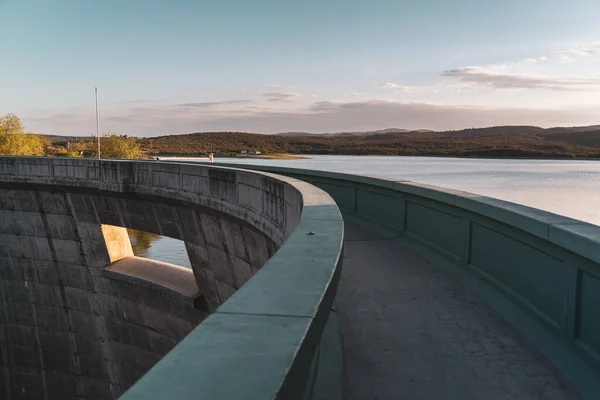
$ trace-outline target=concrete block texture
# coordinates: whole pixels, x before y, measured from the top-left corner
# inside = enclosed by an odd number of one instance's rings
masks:
[[[0,157],[0,399],[114,399],[123,393],[194,329],[204,318],[232,296],[269,260],[295,228],[302,212],[302,193],[276,176],[223,168],[158,163]],[[174,271],[181,267],[147,263],[148,269],[136,268],[126,227],[180,239],[185,242],[193,273],[165,274],[164,268]]]

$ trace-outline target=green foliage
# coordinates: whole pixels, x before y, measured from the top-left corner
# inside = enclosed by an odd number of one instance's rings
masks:
[[[40,156],[44,155],[48,142],[44,137],[32,134],[27,134],[23,132],[23,127],[19,118],[14,114],[8,114],[0,118],[0,155],[27,156]]]
[[[123,135],[112,134],[108,136],[102,137],[100,142],[101,146],[100,152],[102,158],[129,159],[133,159],[142,158],[143,154],[139,143],[136,138]],[[97,157],[97,142],[92,140],[81,140],[73,142],[68,142],[68,150],[80,156],[89,157]]]
[[[0,135],[0,155],[25,156],[43,156],[45,153],[45,149],[48,143],[43,137],[34,134],[14,133],[15,134]]]
[[[10,113],[0,118],[0,135],[17,134],[24,132],[23,127],[21,121],[17,115]]]
[[[142,154],[140,146],[137,142],[136,138],[112,134],[110,136],[102,137],[100,142],[101,144],[101,157],[106,158],[130,159],[141,158]]]
[[[81,157],[82,153],[75,151],[71,151],[61,146],[55,146],[51,147],[46,148],[46,155],[60,157]]]
[[[248,151],[255,150],[261,151],[264,154],[276,154],[287,153],[289,149],[286,138],[279,136],[271,135],[251,134],[239,132],[212,132],[208,133],[197,133],[186,135],[174,135],[152,138],[139,139],[142,149],[154,154],[177,154],[186,155],[207,154],[213,152],[222,155],[232,155],[239,154],[244,150]]]
[[[152,243],[160,238],[160,235],[155,234],[147,232],[130,229],[127,229],[128,234],[131,242],[134,255],[142,257],[146,255]]]
[[[446,132],[412,132],[330,136],[312,135],[287,136],[254,134],[235,132],[211,132],[138,139],[143,150],[153,154],[194,155],[202,155],[213,152],[221,156],[238,156],[241,151],[260,150],[264,155],[285,153],[296,154],[382,155],[433,156],[464,156],[468,157],[519,158],[597,158],[600,154],[600,131],[588,132],[557,132],[534,127],[493,127],[488,128]]]

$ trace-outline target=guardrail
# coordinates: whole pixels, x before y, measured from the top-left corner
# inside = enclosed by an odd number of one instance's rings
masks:
[[[293,399],[341,398],[341,354],[336,315],[332,309],[341,270],[343,239],[343,222],[339,209],[327,193],[305,182],[272,174],[220,167],[133,161],[16,157],[0,157],[0,188],[7,190],[36,190],[52,192],[52,188],[69,193],[110,193],[114,196],[150,196],[155,201],[179,201],[196,206],[217,209],[253,224],[274,238],[281,246],[259,271],[201,323],[122,396],[123,399]],[[188,227],[190,231],[200,231],[199,227]],[[120,317],[106,314],[105,318]]]
[[[279,167],[219,163],[241,168],[271,172],[300,179],[319,187],[331,195],[341,210],[345,219],[369,226],[419,253],[454,276],[494,308],[544,354],[576,387],[587,398],[600,399],[600,231],[600,227],[536,209],[478,195],[410,182],[339,173]]]

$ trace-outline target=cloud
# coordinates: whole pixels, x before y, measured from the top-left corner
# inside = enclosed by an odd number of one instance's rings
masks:
[[[541,89],[557,91],[563,91],[600,88],[600,77],[553,77],[533,75],[504,73],[498,72],[492,68],[480,66],[473,66],[447,70],[440,75],[446,78],[452,78],[455,82],[495,89]]]
[[[600,56],[600,42],[593,43],[565,50],[553,52],[552,56],[559,59],[565,57],[571,59],[577,57]]]
[[[73,112],[65,112],[63,113],[58,113],[53,116],[54,119],[61,120],[69,120],[78,116],[78,114]]]
[[[312,111],[318,112],[329,111],[337,109],[340,105],[345,104],[347,104],[343,102],[329,101],[320,101],[309,106],[309,110]]]
[[[534,64],[539,61],[538,60],[534,58],[526,58],[521,61],[521,63],[526,64]]]
[[[406,93],[419,93],[438,90],[434,87],[418,86],[406,86],[391,82],[386,82],[378,86],[386,90],[391,90]]]
[[[303,94],[295,92],[287,91],[259,91],[248,89],[243,89],[240,91],[247,93],[251,93],[259,96],[265,99],[270,102],[285,102],[289,103],[294,102],[303,96]],[[267,85],[267,87],[274,88],[293,88],[292,86],[285,87],[280,85]],[[300,87],[295,87],[296,88]]]
[[[101,116],[101,132],[113,132],[141,136],[149,136],[204,131],[245,131],[265,133],[293,131],[323,132],[373,130],[391,126],[408,129],[455,129],[496,125],[537,125],[546,126],[594,124],[600,118],[600,109],[580,108],[545,109],[518,107],[480,107],[467,105],[461,106],[422,102],[392,101],[374,99],[366,101],[320,101],[308,106],[286,109],[278,108],[274,103],[271,107],[238,105],[235,109],[213,110],[209,107],[206,112],[200,112],[195,108],[178,107],[171,104],[166,104],[147,107],[106,109]],[[91,135],[95,129],[94,116],[88,109],[69,109],[48,111],[43,115],[23,115],[23,120],[28,130],[52,134],[81,135]],[[62,114],[63,119],[54,118]]]
[[[585,45],[564,50],[555,51],[549,54],[535,58],[535,57],[526,58],[519,61],[509,62],[497,66],[499,67],[504,66],[513,66],[521,64],[530,64],[542,61],[542,62],[549,61],[555,61],[560,63],[571,62],[578,58],[593,56],[600,56],[600,42],[596,42]]]
[[[292,91],[296,91],[300,90],[301,91],[305,89],[304,87],[291,85],[270,84],[269,84],[267,85],[265,85],[269,88],[275,89]]]
[[[264,92],[259,94],[268,101],[273,102],[295,102],[298,98],[303,96],[302,94],[291,92]]]
[[[380,87],[388,89],[400,89],[404,87],[395,83],[387,82],[382,84],[381,83]]]
[[[574,62],[583,57],[600,56],[600,41],[582,46],[553,52],[547,55],[536,57],[530,57],[515,61],[509,61],[497,64],[463,67],[450,69],[442,72],[441,77],[450,78],[455,83],[468,87],[484,87],[492,89],[531,89],[561,91],[600,89],[600,76],[585,77],[577,76],[545,76],[532,73],[540,65],[545,65],[546,71],[551,64],[562,64]],[[402,89],[402,86],[391,83],[387,83],[380,86],[393,89]]]
[[[226,100],[228,101],[209,102],[187,103],[180,104],[176,104],[175,107],[184,108],[207,108],[219,106],[235,105],[251,103],[253,102],[250,100]]]

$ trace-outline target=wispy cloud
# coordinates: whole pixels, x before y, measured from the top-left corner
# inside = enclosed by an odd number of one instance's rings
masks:
[[[288,85],[272,84],[268,84],[267,87],[273,89],[283,90],[290,91],[301,91],[305,89],[304,87],[300,86]]]
[[[550,56],[557,59],[566,60],[571,60],[578,57],[600,56],[600,42],[596,42],[589,44],[585,45],[576,47],[570,49],[553,52]]]
[[[184,108],[191,108],[189,109],[198,108],[208,108],[220,106],[236,105],[252,103],[251,100],[226,100],[228,101],[206,102],[188,103],[176,104],[175,107]]]
[[[436,91],[437,88],[430,86],[413,86],[401,85],[396,83],[390,82],[386,82],[378,86],[383,89],[406,93],[419,93],[432,91]]]
[[[464,87],[494,89],[504,90],[509,89],[545,90],[556,91],[595,90],[600,89],[600,76],[590,76],[548,75],[549,70],[562,71],[561,64],[570,63],[584,57],[600,56],[600,42],[596,42],[550,53],[542,56],[530,57],[518,60],[486,65],[469,66],[450,69],[443,71],[440,75],[447,80],[445,84],[450,83]]]
[[[517,124],[551,126],[593,123],[600,118],[600,110],[588,108],[558,109],[544,109],[520,107],[487,107],[446,105],[432,102],[396,101],[374,99],[366,101],[320,101],[308,106],[282,109],[273,103],[272,107],[241,104],[237,107],[213,110],[209,107],[200,113],[196,107],[181,107],[171,104],[156,105],[145,107],[106,109],[103,114],[101,124],[103,132],[116,132],[141,136],[148,136],[203,131],[226,131],[231,130],[270,133],[289,131],[329,132],[333,131],[372,130],[387,126],[411,129],[456,129],[481,126]],[[95,128],[93,114],[86,109],[48,111],[44,116],[23,116],[27,129],[36,132],[77,135],[90,135]]]
[[[494,68],[504,68],[530,64],[549,62],[556,62],[560,63],[571,62],[578,58],[587,57],[600,56],[600,42],[595,42],[584,45],[578,46],[568,49],[554,51],[548,54],[540,56],[530,57],[514,61],[508,61],[500,64],[490,65],[487,67]]]
[[[406,86],[402,86],[398,84],[390,82],[387,82],[382,84],[381,83],[380,87],[388,89],[402,89]]]
[[[285,89],[280,91],[265,91],[246,89],[242,89],[241,91],[246,93],[250,93],[261,97],[270,102],[281,102],[290,103],[294,102],[303,97],[303,94],[297,92],[289,91],[293,88],[302,90],[302,88],[295,86],[287,86],[277,85],[271,84],[266,86],[272,89],[278,88],[279,89]]]
[[[444,71],[441,75],[446,78],[452,78],[454,82],[464,83],[472,85],[476,85],[494,89],[541,89],[557,91],[580,90],[587,89],[600,88],[600,77],[557,77],[522,74],[506,73],[498,72],[498,68],[479,66],[471,66]]]
[[[293,102],[304,95],[298,93],[290,92],[264,92],[259,94],[263,97],[268,101],[273,102]]]

